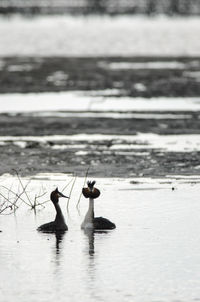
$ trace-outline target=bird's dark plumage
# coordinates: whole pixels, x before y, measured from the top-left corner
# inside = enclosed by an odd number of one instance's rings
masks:
[[[92,192],[91,190],[88,189],[90,188],[84,188],[83,187],[82,192],[85,198],[92,198],[94,199],[99,197],[100,196],[100,192],[97,188],[93,188]]]
[[[55,206],[56,214],[55,220],[51,222],[43,224],[44,225],[39,226],[37,230],[43,232],[49,233],[53,233],[67,231],[68,229],[67,225],[66,225],[64,217],[62,213],[62,211],[58,202],[60,197],[69,198],[60,192],[59,193],[58,188],[55,188],[57,189],[52,192],[51,193],[50,198],[54,205]]]
[[[109,220],[103,217],[95,217],[93,221],[95,231],[96,230],[102,230],[115,229],[116,227],[116,225]]]

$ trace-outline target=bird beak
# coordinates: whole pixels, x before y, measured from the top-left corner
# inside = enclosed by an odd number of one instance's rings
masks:
[[[59,197],[70,198],[66,196],[60,192],[58,192],[58,197]]]

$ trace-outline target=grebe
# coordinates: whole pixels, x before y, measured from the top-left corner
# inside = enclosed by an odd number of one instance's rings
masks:
[[[101,217],[94,217],[94,199],[99,197],[100,195],[100,191],[96,188],[94,186],[96,182],[94,181],[88,181],[87,183],[88,187],[82,189],[82,192],[85,198],[89,198],[89,208],[84,219],[83,223],[81,224],[81,228],[84,229],[103,230],[113,229],[116,228],[115,224],[108,220],[108,219]]]
[[[61,210],[60,206],[58,202],[60,197],[69,198],[58,191],[58,188],[55,188],[57,189],[51,192],[50,198],[54,205],[57,213],[54,221],[39,226],[37,230],[40,231],[50,233],[60,232],[67,231],[68,229],[67,225],[66,225],[64,217]]]

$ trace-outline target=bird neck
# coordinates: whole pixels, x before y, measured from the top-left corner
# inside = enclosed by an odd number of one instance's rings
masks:
[[[89,198],[89,207],[85,217],[85,221],[89,222],[93,222],[94,216],[94,200],[93,198]]]
[[[61,222],[65,222],[64,217],[62,213],[61,207],[60,206],[58,202],[56,203],[54,203],[54,204],[56,211],[57,214],[56,215],[55,221],[58,222],[58,221]]]

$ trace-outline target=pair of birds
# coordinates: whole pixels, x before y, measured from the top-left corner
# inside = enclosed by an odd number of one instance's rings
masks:
[[[94,217],[94,199],[98,198],[100,194],[100,191],[96,188],[94,187],[95,183],[95,181],[88,181],[87,183],[87,187],[82,189],[82,192],[85,198],[89,198],[89,207],[84,219],[81,225],[81,228],[87,230],[87,229],[96,230],[106,230],[113,229],[116,227],[114,223],[107,219],[102,217]],[[59,204],[59,199],[60,197],[67,198],[69,198],[57,190],[59,189],[57,187],[56,190],[55,190],[51,193],[50,198],[54,205],[56,212],[56,216],[54,221],[44,224],[39,227],[38,228],[39,231],[52,233],[55,232],[63,232],[68,230],[62,211]]]

